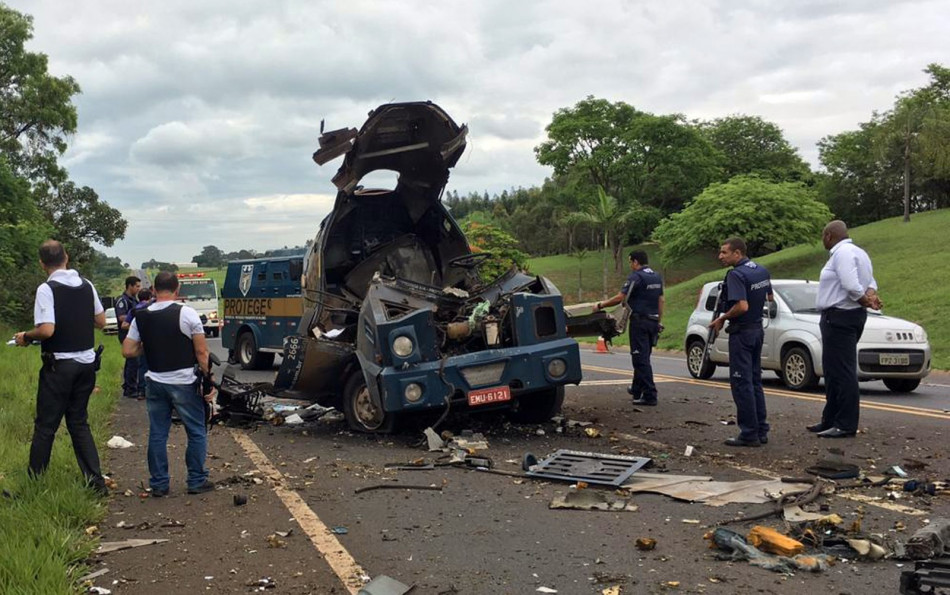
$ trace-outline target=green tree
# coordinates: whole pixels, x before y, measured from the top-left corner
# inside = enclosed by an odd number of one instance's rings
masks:
[[[826,205],[817,200],[815,191],[798,182],[775,183],[755,176],[738,176],[726,182],[713,184],[690,202],[683,211],[673,214],[659,224],[653,234],[653,239],[661,244],[666,261],[674,261],[702,249],[716,249],[721,241],[731,236],[740,236],[746,240],[751,255],[760,255],[765,252],[816,240],[825,224],[833,217]]]
[[[52,229],[31,200],[29,186],[25,180],[16,176],[4,157],[0,155],[0,277],[3,281],[0,285],[0,319],[12,323],[28,323],[32,318],[32,305],[35,287],[43,280],[43,274],[38,262],[37,249],[42,242],[50,236]]]
[[[879,151],[883,153],[896,146],[899,150],[903,181],[903,221],[910,222],[913,177],[918,176],[934,175],[946,178],[950,177],[950,109],[950,70],[936,64],[931,64],[925,70],[931,77],[931,83],[925,87],[906,92],[897,99],[893,108],[879,119]]]
[[[785,139],[782,131],[777,125],[758,116],[740,115],[732,115],[699,124],[700,129],[713,146],[723,155],[721,164],[724,181],[741,174],[755,174],[774,181],[803,181],[810,175],[810,168],[801,158],[794,147]]]
[[[70,255],[70,260],[79,267],[93,259],[92,243],[110,247],[115,241],[124,237],[127,226],[127,222],[119,211],[100,199],[94,190],[86,186],[80,188],[70,181],[60,185],[52,193],[35,195],[39,207],[57,231],[58,239],[64,243]]]
[[[603,286],[603,298],[607,297],[608,268],[607,261],[607,255],[610,251],[615,261],[622,249],[626,228],[633,221],[643,221],[647,220],[656,213],[655,209],[634,204],[625,208],[620,206],[616,198],[608,195],[603,189],[599,187],[596,200],[588,202],[583,205],[583,210],[566,215],[561,222],[565,225],[587,224],[597,229],[603,240],[602,260]]]
[[[71,98],[80,91],[79,85],[70,76],[54,77],[48,73],[48,59],[46,54],[27,52],[24,45],[33,37],[32,18],[0,4],[0,152],[8,156],[14,173],[32,181],[54,186],[66,180],[66,173],[57,165],[57,159],[66,149],[68,136],[76,131],[77,114]]]
[[[196,263],[198,267],[213,267],[217,268],[222,266],[225,262],[225,255],[219,248],[213,245],[204,246],[201,253],[192,257],[192,261]]]
[[[461,228],[466,237],[473,252],[483,252],[491,254],[490,258],[483,263],[479,270],[479,274],[482,280],[486,282],[492,281],[507,271],[513,266],[523,270],[527,268],[527,255],[517,249],[517,242],[512,236],[491,223],[480,222],[472,218],[468,218],[459,223]]]

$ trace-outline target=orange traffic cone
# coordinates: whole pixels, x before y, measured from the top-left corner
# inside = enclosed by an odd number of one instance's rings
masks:
[[[606,341],[603,336],[599,337],[597,342],[596,347],[595,353],[610,353]]]

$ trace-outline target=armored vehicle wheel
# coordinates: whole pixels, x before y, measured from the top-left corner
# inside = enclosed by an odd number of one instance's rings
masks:
[[[901,393],[909,393],[915,390],[920,385],[920,379],[914,378],[884,378],[883,382],[888,389],[894,392]]]
[[[793,347],[786,352],[782,359],[781,377],[785,385],[792,390],[808,390],[814,388],[818,383],[818,377],[815,373],[811,357],[808,351],[801,347]]]
[[[358,370],[350,376],[344,390],[343,399],[344,414],[350,428],[355,431],[370,433],[392,433],[396,428],[397,414],[392,412],[386,412],[378,401],[374,399],[366,385],[362,372]]]
[[[714,373],[717,366],[708,359],[704,363],[703,361],[705,342],[698,339],[694,339],[689,342],[687,349],[687,365],[689,373],[695,378],[704,379],[709,379]]]
[[[274,360],[275,354],[271,353],[264,353],[259,351],[252,332],[245,330],[238,338],[235,351],[235,355],[237,362],[241,365],[242,369],[251,370],[266,369],[272,367]]]
[[[564,397],[564,386],[558,386],[522,394],[518,398],[518,405],[517,410],[511,410],[509,415],[513,421],[521,423],[544,423],[560,413]]]

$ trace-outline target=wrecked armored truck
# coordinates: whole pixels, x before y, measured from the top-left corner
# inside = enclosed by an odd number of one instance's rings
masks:
[[[450,172],[466,148],[467,126],[458,126],[446,112],[431,102],[386,104],[373,111],[360,130],[343,129],[321,134],[320,147],[312,157],[320,165],[342,156],[343,162],[333,179],[338,191],[333,210],[323,221],[305,260],[301,286],[305,308],[296,333],[284,339],[283,361],[273,387],[278,394],[298,396],[342,410],[352,429],[368,432],[391,432],[401,416],[427,410],[507,407],[516,421],[545,421],[560,411],[565,385],[581,382],[581,367],[577,342],[568,336],[568,318],[559,292],[547,279],[512,270],[488,284],[480,280],[476,270],[486,255],[472,252],[462,232],[440,200]],[[366,174],[380,170],[394,171],[398,177],[393,189],[366,189],[359,184]],[[575,319],[590,334],[599,334],[604,315]]]

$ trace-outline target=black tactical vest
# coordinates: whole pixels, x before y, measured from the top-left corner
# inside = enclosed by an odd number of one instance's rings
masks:
[[[197,363],[192,339],[181,332],[180,325],[181,304],[174,303],[160,310],[141,309],[136,313],[135,322],[142,342],[149,372],[169,372],[192,367]]]
[[[54,302],[55,329],[52,337],[41,342],[42,352],[78,352],[92,349],[94,345],[94,293],[91,284],[83,278],[81,285],[73,287],[56,281],[47,281],[46,284],[51,288]]]

